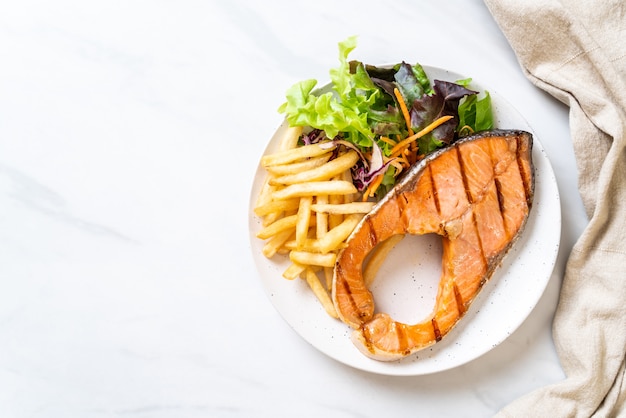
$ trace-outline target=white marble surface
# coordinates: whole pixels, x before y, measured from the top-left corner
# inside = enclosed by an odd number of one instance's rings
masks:
[[[89,2],[63,0],[6,2],[0,8],[0,417],[365,417],[396,416],[487,417],[526,392],[564,378],[551,338],[551,324],[567,254],[586,223],[576,186],[576,167],[569,139],[568,109],[530,84],[485,6],[479,0],[458,0],[442,2],[318,1],[123,1]],[[265,144],[282,119],[276,110],[288,85],[305,78],[326,79],[329,68],[336,65],[336,43],[350,35],[359,35],[359,45],[351,57],[375,64],[410,60],[459,71],[489,84],[515,106],[533,126],[553,164],[561,194],[563,221],[561,252],[544,297],[521,327],[495,350],[459,368],[427,376],[389,377],[359,372],[324,356],[295,334],[273,308],[260,283],[249,249],[247,208],[252,177]]]

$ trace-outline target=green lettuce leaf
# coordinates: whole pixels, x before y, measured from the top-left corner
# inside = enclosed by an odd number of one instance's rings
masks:
[[[364,70],[358,70],[353,74],[350,69],[351,66],[347,59],[348,55],[356,46],[356,37],[351,37],[339,43],[339,57],[340,65],[330,71],[333,91],[318,95],[313,94],[313,89],[316,84],[316,80],[308,80],[298,83],[287,90],[287,101],[279,107],[278,111],[286,114],[287,121],[293,126],[309,126],[316,129],[324,130],[328,138],[335,138],[340,132],[347,140],[364,147],[371,147],[376,135],[370,126],[368,119],[368,110],[376,107],[381,94],[379,90],[371,81]]]
[[[458,127],[459,135],[465,135],[469,133],[493,129],[494,125],[494,121],[492,108],[491,97],[487,90],[481,99],[478,94],[465,97],[461,102],[458,109],[459,119]]]
[[[425,155],[452,142],[465,132],[492,129],[494,125],[489,92],[479,99],[477,92],[468,89],[471,79],[460,80],[455,83],[435,80],[432,84],[421,65],[402,62],[391,67],[377,67],[354,60],[348,62],[348,56],[356,47],[356,37],[349,37],[338,44],[339,65],[330,70],[331,88],[317,89],[317,81],[310,79],[295,84],[286,91],[286,100],[278,109],[286,118],[291,126],[302,126],[323,132],[326,137],[351,144],[365,154],[381,154],[390,156],[394,141],[381,140],[381,136],[397,139],[408,137],[409,130],[394,91],[397,87],[409,111],[411,131],[418,132],[441,116],[449,115],[453,117],[418,140],[419,153]],[[386,169],[381,188],[377,193],[383,194],[395,184],[397,174],[395,167],[389,165]],[[370,166],[372,161],[361,161],[363,167]]]

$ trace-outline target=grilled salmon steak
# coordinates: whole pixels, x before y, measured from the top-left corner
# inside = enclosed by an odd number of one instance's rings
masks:
[[[397,360],[436,343],[446,336],[463,316],[484,284],[491,276],[522,231],[528,218],[534,194],[534,177],[532,159],[532,134],[523,131],[495,130],[462,138],[447,148],[434,152],[412,167],[402,180],[365,216],[354,230],[336,261],[332,290],[333,301],[340,319],[353,328],[352,340],[364,354],[378,360]],[[374,299],[363,278],[364,262],[376,245],[397,234],[435,234],[442,236],[442,272],[433,312],[418,324],[406,324],[398,322],[385,313],[376,313]]]

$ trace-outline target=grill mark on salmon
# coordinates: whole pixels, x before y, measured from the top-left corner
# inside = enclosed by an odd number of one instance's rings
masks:
[[[493,273],[508,250],[518,238],[528,218],[534,193],[534,180],[532,164],[532,135],[522,131],[491,131],[464,138],[444,150],[437,151],[416,164],[394,188],[362,220],[348,239],[346,248],[338,255],[332,287],[332,296],[340,319],[353,328],[352,340],[364,354],[379,360],[392,360],[401,358],[431,345],[444,338],[465,314],[478,293]],[[433,311],[427,318],[417,324],[401,324],[383,312],[376,313],[372,294],[363,282],[362,270],[365,259],[376,245],[395,234],[419,234],[437,233],[443,238],[442,275]]]
[[[437,342],[441,340],[442,338],[442,336],[436,318],[432,318],[431,322],[433,327],[435,339]]]
[[[439,200],[438,196],[438,192],[435,184],[433,176],[432,169],[429,165],[428,167],[428,177],[430,185],[432,192],[434,203],[437,213],[437,214],[441,215],[441,209]]]
[[[460,167],[460,171],[467,199],[469,203],[469,204],[473,204],[474,200],[470,191],[468,181],[467,175],[466,173],[464,164],[463,159],[458,148],[453,149],[455,150],[456,156]]]
[[[352,293],[349,287],[346,282],[342,282],[344,283],[339,283],[338,286],[342,286],[341,292],[347,294],[349,297],[345,299],[350,303],[351,307],[351,309],[356,310],[358,309],[356,303],[355,299],[352,297]],[[341,266],[336,266],[336,267],[340,272],[341,275]]]
[[[503,217],[504,207],[504,198],[502,192],[502,186],[500,182],[496,177],[494,180],[494,182],[496,190],[498,205],[500,212],[500,213],[503,218],[503,222],[505,222],[504,215]]]
[[[462,298],[461,294],[457,285],[456,282],[453,285],[454,294],[457,305],[459,316],[462,316],[465,312],[465,304]]]
[[[519,168],[521,178],[524,185],[524,190],[526,195],[526,199],[528,206],[531,206],[532,201],[533,185],[529,184],[527,180],[528,178],[532,178],[532,176],[526,169],[527,165],[527,161],[521,156],[524,151],[522,141],[517,141],[516,155],[516,159],[518,164],[518,170]]]
[[[476,215],[473,211],[472,216],[472,224],[477,236],[478,240],[478,247],[481,259],[482,259],[483,263],[487,264],[487,257],[485,253],[481,237],[481,233],[480,231],[478,222],[476,218]]]

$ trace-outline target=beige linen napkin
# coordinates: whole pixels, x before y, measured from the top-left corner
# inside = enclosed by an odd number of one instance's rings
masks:
[[[625,375],[626,329],[626,1],[619,0],[485,0],[486,4],[510,43],[526,76],[536,85],[569,106],[571,134],[579,172],[578,185],[590,222],[569,256],[553,326],[553,337],[566,378],[552,385],[538,389],[516,400],[498,413],[498,417],[609,417],[626,416],[626,379]],[[546,143],[552,138],[541,138]]]

